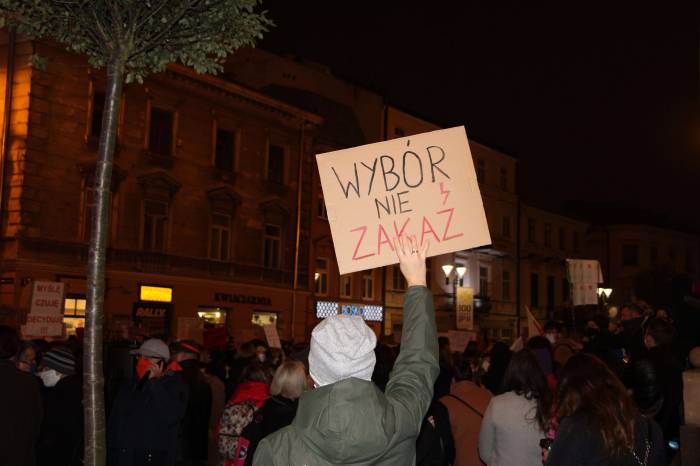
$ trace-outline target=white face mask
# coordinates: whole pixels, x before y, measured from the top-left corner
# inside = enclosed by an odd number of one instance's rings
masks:
[[[56,385],[61,378],[61,375],[53,369],[49,369],[38,373],[37,375],[42,379],[43,384],[47,387],[52,387]]]
[[[544,335],[551,344],[555,344],[557,340],[557,334],[551,333],[547,333]]]
[[[257,356],[258,360],[262,363],[264,363],[266,359],[266,354],[264,353],[258,353]]]

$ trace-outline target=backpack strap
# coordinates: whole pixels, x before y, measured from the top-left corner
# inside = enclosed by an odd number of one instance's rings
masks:
[[[483,418],[483,413],[482,413],[475,408],[469,403],[458,396],[451,394],[446,395],[457,400],[463,404],[467,407],[473,412],[478,415],[478,416]]]

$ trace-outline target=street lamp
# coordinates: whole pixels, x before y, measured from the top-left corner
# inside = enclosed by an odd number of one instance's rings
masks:
[[[597,289],[597,293],[601,301],[604,308],[604,310],[608,310],[608,300],[611,295],[613,291],[613,289],[612,288],[608,288],[598,287]]]
[[[463,286],[463,278],[468,268],[460,264],[456,266],[450,264],[446,264],[441,266],[446,278],[446,285],[450,285],[450,277],[454,271],[456,275],[453,280],[453,309],[456,313],[457,308],[456,293],[457,284],[459,281],[459,286]]]

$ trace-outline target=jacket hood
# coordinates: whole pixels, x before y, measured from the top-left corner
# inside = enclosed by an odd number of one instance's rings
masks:
[[[252,402],[259,408],[269,397],[269,386],[262,382],[249,381],[240,383],[240,384],[227,404],[236,404],[246,402]]]
[[[299,401],[299,407],[293,424],[308,447],[325,460],[334,464],[360,463],[370,461],[384,453],[394,433],[395,416],[383,393],[371,382],[354,378],[350,378],[305,393]]]

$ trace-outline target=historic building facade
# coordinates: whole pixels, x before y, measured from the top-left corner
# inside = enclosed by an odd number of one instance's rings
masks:
[[[262,334],[256,324],[275,322],[283,338],[306,339],[313,280],[312,261],[308,248],[311,236],[311,190],[298,188],[311,184],[313,139],[324,120],[317,115],[215,77],[198,75],[185,67],[175,66],[143,83],[125,86],[120,114],[112,189],[105,309],[109,334],[140,333],[176,335],[193,319],[205,318],[207,326],[223,325],[238,340]],[[2,51],[6,127],[2,164],[4,181],[2,206],[1,320],[19,326],[28,310],[33,282],[44,280],[64,282],[67,331],[81,326],[85,308],[87,247],[94,204],[92,190],[98,137],[104,103],[105,74],[89,69],[86,60],[50,43],[4,39]],[[32,53],[48,58],[44,70],[29,66]]]

